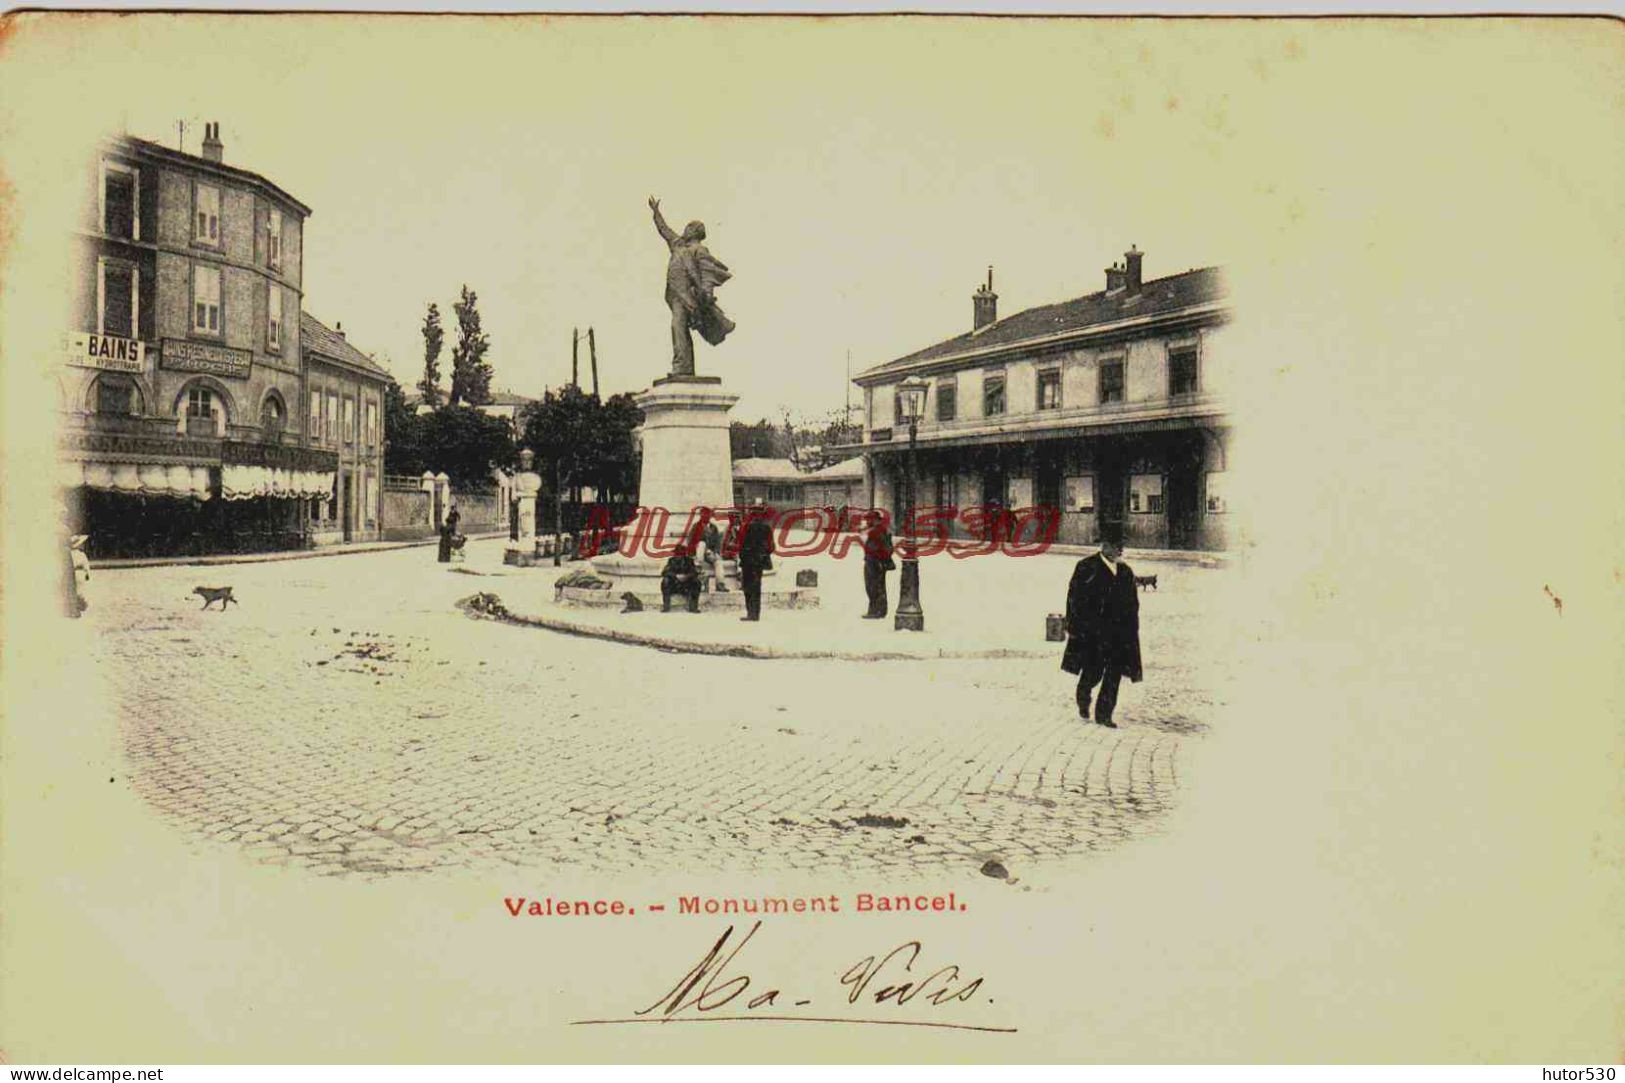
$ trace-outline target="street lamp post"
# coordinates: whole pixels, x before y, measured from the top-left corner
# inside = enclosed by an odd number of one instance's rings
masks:
[[[904,521],[905,548],[901,572],[900,595],[893,630],[924,631],[924,616],[920,601],[919,569],[916,549],[912,540],[915,512],[915,477],[917,473],[917,459],[916,444],[918,423],[923,414],[928,385],[925,380],[917,377],[903,380],[898,390],[904,415],[909,423],[909,444],[905,486],[907,517]]]

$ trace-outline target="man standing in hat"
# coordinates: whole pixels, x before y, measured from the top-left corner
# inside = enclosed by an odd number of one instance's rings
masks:
[[[763,507],[761,499],[757,498],[754,506],[746,510],[746,523],[741,533],[738,561],[747,611],[744,621],[760,621],[761,583],[764,571],[772,567],[773,540],[771,510]]]
[[[886,617],[888,612],[888,597],[886,583],[886,574],[895,568],[893,541],[886,524],[886,516],[884,510],[876,509],[864,540],[864,582],[869,605],[863,619],[878,619]]]
[[[1078,561],[1069,586],[1066,610],[1066,629],[1069,637],[1062,660],[1062,670],[1079,676],[1075,697],[1082,720],[1089,721],[1094,685],[1100,685],[1094,720],[1106,727],[1117,728],[1112,719],[1122,676],[1138,683],[1143,677],[1138,630],[1138,595],[1132,568],[1121,560],[1122,546],[1114,531],[1102,539],[1099,553]]]

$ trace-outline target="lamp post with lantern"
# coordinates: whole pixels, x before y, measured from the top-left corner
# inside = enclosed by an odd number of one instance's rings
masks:
[[[918,424],[923,414],[929,385],[923,378],[913,377],[902,381],[898,390],[902,410],[909,427],[909,444],[906,474],[906,515],[903,528],[905,550],[902,563],[899,601],[895,616],[894,630],[924,631],[924,616],[920,601],[918,557],[912,539],[913,522],[915,515],[915,478],[917,471],[916,441]]]

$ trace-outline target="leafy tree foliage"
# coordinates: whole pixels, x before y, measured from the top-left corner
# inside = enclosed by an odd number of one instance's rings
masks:
[[[506,419],[488,416],[469,406],[448,406],[418,415],[404,403],[404,393],[392,380],[385,392],[386,473],[416,477],[427,471],[447,473],[456,489],[490,488],[492,469],[514,470],[518,458],[512,431]]]
[[[630,394],[618,394],[605,401],[572,385],[545,395],[542,401],[529,408],[523,418],[521,444],[537,453],[537,468],[551,492],[579,491],[582,486],[593,486],[604,500],[621,499],[635,495],[640,457],[633,431],[642,421],[642,413]]]
[[[421,330],[425,346],[425,361],[423,375],[417,385],[423,403],[432,408],[439,407],[441,398],[439,358],[442,351],[444,336],[440,315],[437,305],[431,302],[428,306]]]
[[[483,358],[490,345],[488,337],[482,330],[480,315],[477,308],[477,294],[464,283],[459,300],[453,306],[458,324],[458,340],[453,349],[452,359],[453,369],[449,400],[451,407],[465,404],[476,406],[490,402],[491,365]]]
[[[791,434],[787,430],[764,418],[753,424],[735,421],[730,423],[730,445],[731,457],[735,460],[746,458],[790,458],[793,445]]]

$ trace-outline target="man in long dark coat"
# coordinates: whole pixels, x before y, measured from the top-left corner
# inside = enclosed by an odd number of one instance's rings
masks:
[[[869,605],[863,619],[883,619],[888,614],[888,599],[886,581],[886,573],[895,568],[893,553],[894,546],[883,513],[877,513],[867,531],[863,545],[864,553],[864,582]]]
[[[771,557],[774,550],[772,527],[767,510],[758,506],[747,510],[747,521],[741,533],[738,561],[747,614],[741,620],[757,622],[760,618],[761,594],[761,582],[764,571],[772,567]]]
[[[731,272],[722,262],[711,255],[703,243],[707,232],[700,221],[691,221],[680,234],[670,228],[663,217],[657,199],[650,197],[649,202],[657,231],[669,247],[669,255],[665,299],[670,309],[673,347],[673,375],[695,375],[695,365],[691,330],[698,330],[708,343],[718,346],[736,325],[724,315],[716,303],[714,291],[731,278]]]
[[[1094,686],[1100,685],[1094,720],[1106,727],[1117,728],[1112,719],[1122,676],[1138,683],[1143,677],[1138,627],[1138,595],[1132,568],[1120,560],[1122,549],[1114,537],[1103,541],[1098,553],[1077,562],[1069,587],[1066,610],[1066,626],[1069,638],[1062,661],[1062,670],[1079,675],[1075,699],[1082,719],[1089,720]]]

